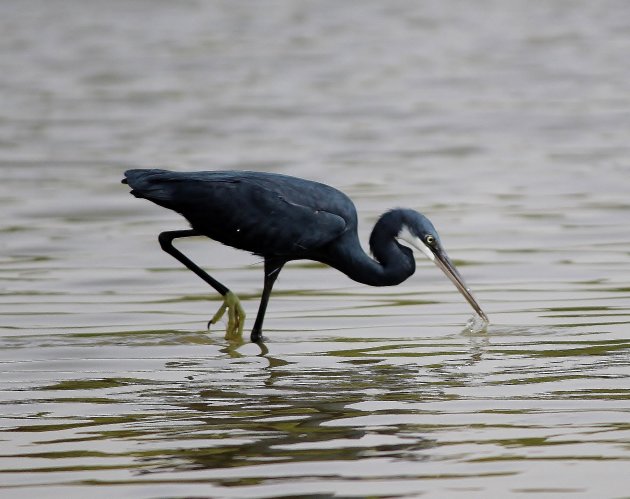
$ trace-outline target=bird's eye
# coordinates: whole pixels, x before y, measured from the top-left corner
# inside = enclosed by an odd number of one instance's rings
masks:
[[[425,240],[428,245],[433,245],[435,242],[435,237],[432,235],[430,234],[425,237]]]

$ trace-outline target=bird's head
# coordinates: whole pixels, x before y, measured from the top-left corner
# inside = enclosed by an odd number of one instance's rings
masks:
[[[400,224],[400,228],[396,236],[396,240],[407,243],[412,247],[422,252],[426,257],[437,265],[455,285],[460,292],[478,314],[485,322],[489,322],[486,315],[467,287],[461,275],[449,258],[441,243],[439,236],[435,228],[428,218],[418,212],[411,210],[400,210],[401,217]]]

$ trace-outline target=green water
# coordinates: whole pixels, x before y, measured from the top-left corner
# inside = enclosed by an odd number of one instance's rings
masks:
[[[630,253],[628,47],[628,6],[622,2],[360,2],[90,2],[30,0],[0,3],[0,167],[0,497],[258,498],[267,497],[543,497],[630,498]],[[159,249],[157,233],[186,226],[177,215],[130,196],[119,180],[127,167],[166,167],[182,170],[243,168],[288,173],[334,184],[356,200],[363,242],[380,212],[399,205],[420,210],[433,220],[449,253],[492,321],[486,331],[470,332],[471,309],[441,272],[419,256],[415,276],[395,288],[366,288],[319,264],[298,261],[284,267],[267,312],[265,346],[225,341],[221,324],[208,333],[204,326],[221,303],[205,284]],[[260,260],[200,238],[178,246],[239,295],[248,314],[245,330],[251,329],[263,283]]]

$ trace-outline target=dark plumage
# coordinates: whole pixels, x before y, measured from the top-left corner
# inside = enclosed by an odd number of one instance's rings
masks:
[[[134,196],[147,199],[161,206],[178,212],[188,220],[193,230],[164,232],[159,236],[162,247],[209,283],[227,299],[224,307],[232,313],[227,335],[239,335],[242,330],[244,316],[237,315],[233,309],[240,306],[236,297],[223,285],[209,276],[172,246],[172,239],[201,234],[227,245],[262,256],[265,261],[265,286],[258,315],[252,333],[252,341],[259,341],[268,298],[278,273],[287,261],[302,259],[315,260],[334,267],[358,282],[374,286],[395,285],[406,279],[415,272],[415,261],[411,249],[399,242],[404,240],[421,250],[439,265],[444,262],[443,269],[481,316],[486,318],[443,251],[435,228],[427,218],[413,210],[399,209],[388,211],[377,221],[370,238],[370,246],[374,259],[362,251],[357,232],[357,215],[353,202],[343,193],[327,185],[281,174],[241,171],[177,172],[153,169],[126,170],[123,183],[128,183]],[[210,322],[217,322],[219,313]],[[237,303],[227,303],[229,297]]]

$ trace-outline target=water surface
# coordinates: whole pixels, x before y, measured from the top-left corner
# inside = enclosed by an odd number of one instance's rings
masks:
[[[0,495],[8,497],[454,497],[628,497],[630,449],[630,251],[628,180],[630,6],[622,1],[340,2],[25,1],[0,3],[0,248]],[[419,258],[416,275],[395,288],[366,288],[319,264],[290,263],[280,276],[267,314],[265,346],[227,343],[220,327],[208,333],[204,326],[219,304],[213,292],[158,248],[159,231],[186,227],[177,215],[131,197],[119,182],[124,168],[158,166],[182,170],[243,168],[293,174],[334,184],[356,201],[363,242],[380,212],[398,205],[420,210],[433,220],[448,251],[493,322],[484,333],[466,329],[472,310],[436,268]],[[260,259],[199,239],[178,245],[242,298],[251,328],[263,282]]]

